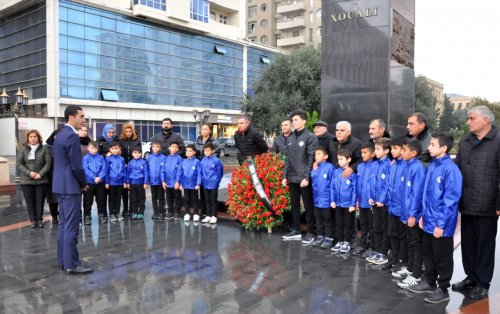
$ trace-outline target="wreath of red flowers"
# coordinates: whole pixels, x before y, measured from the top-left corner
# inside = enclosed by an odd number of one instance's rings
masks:
[[[273,209],[268,209],[259,197],[252,183],[251,177],[247,162],[235,169],[232,173],[231,181],[228,186],[227,190],[228,196],[226,203],[229,214],[238,219],[246,229],[255,229],[270,228],[283,222],[283,212],[289,210],[289,204],[290,200],[288,187],[282,185],[284,163],[284,157],[274,153],[264,153],[266,154],[257,155],[254,160],[256,171],[266,194],[270,201]]]

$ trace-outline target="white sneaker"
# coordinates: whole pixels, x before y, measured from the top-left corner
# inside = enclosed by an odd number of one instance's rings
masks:
[[[194,222],[198,222],[200,218],[200,216],[196,214],[194,215],[193,216],[193,220]]]
[[[339,252],[343,243],[344,242],[337,242],[335,246],[331,248],[331,251],[334,252]]]
[[[202,223],[206,223],[210,222],[210,221],[212,217],[210,216],[206,216],[202,221]]]
[[[401,288],[406,289],[416,286],[421,280],[420,278],[416,278],[411,275],[408,275],[404,280],[398,283],[398,286]]]
[[[403,266],[401,269],[395,272],[392,272],[392,277],[400,279],[407,277],[409,275],[411,275],[411,272],[409,272],[406,266]]]
[[[185,214],[184,219],[184,221],[190,221],[190,217],[191,219],[190,214]]]
[[[217,223],[217,217],[216,216],[212,216],[210,220],[210,224],[214,224]]]

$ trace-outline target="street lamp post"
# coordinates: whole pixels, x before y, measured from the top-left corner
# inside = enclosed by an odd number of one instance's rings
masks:
[[[195,120],[195,121],[200,123],[200,125],[207,122],[210,116],[210,110],[207,108],[206,108],[202,111],[197,110],[199,109],[193,109],[192,113]]]

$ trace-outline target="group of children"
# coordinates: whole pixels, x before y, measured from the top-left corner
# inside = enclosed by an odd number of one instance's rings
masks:
[[[111,142],[109,150],[111,155],[107,157],[98,155],[98,142],[90,142],[88,146],[88,152],[83,158],[83,166],[87,180],[88,188],[83,194],[84,221],[87,225],[91,223],[91,208],[95,198],[100,223],[108,223],[108,214],[106,208],[106,198],[108,198],[109,220],[113,222],[125,219],[120,214],[121,197],[123,189],[130,189],[130,210],[132,219],[143,219],[144,215],[146,196],[145,190],[150,186],[151,190],[153,209],[153,220],[161,219],[178,221],[181,216],[182,191],[184,191],[185,210],[184,221],[191,221],[190,209],[193,208],[194,212],[192,217],[194,222],[198,222],[200,218],[200,204],[198,192],[204,193],[200,199],[205,199],[207,213],[201,222],[215,224],[217,220],[217,207],[218,187],[223,175],[223,166],[220,160],[214,155],[215,147],[213,143],[207,143],[203,148],[204,157],[201,161],[196,158],[196,149],[194,145],[187,145],[185,159],[178,155],[179,145],[175,142],[170,144],[169,149],[170,154],[166,156],[161,153],[161,143],[152,141],[152,152],[146,159],[142,158],[141,146],[132,149],[133,159],[126,165],[124,159],[120,154],[120,142]],[[165,193],[167,203],[165,208]]]
[[[357,173],[343,172],[348,168],[351,161],[351,152],[344,150],[338,152],[338,169],[328,162],[328,151],[320,146],[315,151],[316,166],[311,173],[317,232],[313,245],[336,252],[347,253],[351,250],[350,244],[356,211],[358,211],[360,226],[353,255],[364,257],[370,263],[382,265],[382,269],[391,271],[393,277],[399,279],[398,286],[416,293],[433,292],[425,301],[431,303],[438,303],[449,299],[448,289],[453,270],[453,237],[457,221],[458,207],[462,189],[462,177],[458,168],[448,154],[453,145],[453,137],[445,132],[433,133],[428,150],[434,161],[426,168],[418,158],[422,151],[421,143],[417,140],[399,137],[393,139],[381,138],[361,146],[362,163],[357,166]],[[425,264],[425,271],[422,275],[422,264]]]

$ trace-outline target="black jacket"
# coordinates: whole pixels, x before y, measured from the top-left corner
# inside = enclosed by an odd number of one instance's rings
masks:
[[[492,129],[480,142],[474,134],[470,134],[459,143],[457,155],[455,161],[461,171],[463,176],[462,193],[462,197],[460,201],[460,210],[463,215],[486,216],[497,216],[496,211],[500,211],[500,132],[494,125]]]
[[[134,140],[130,138],[128,138],[125,140],[120,139],[121,152],[121,156],[125,159],[125,163],[128,164],[129,161],[133,159],[132,153],[133,149],[137,147],[142,148],[142,146],[141,142],[138,137]]]
[[[318,146],[324,147],[324,148],[328,150],[331,142],[334,137],[329,133],[327,132],[321,136],[319,136],[317,137],[318,141]]]
[[[273,143],[273,152],[281,154],[286,155],[286,148],[290,134],[288,137],[286,137],[282,134],[277,137],[276,138]]]
[[[154,141],[158,141],[161,145],[161,151],[165,156],[170,155],[169,148],[170,145],[174,142],[176,142],[179,146],[179,153],[178,153],[181,157],[185,157],[185,144],[183,138],[180,134],[176,133],[171,130],[168,132],[166,132],[162,130],[156,134],[155,135],[153,139]]]
[[[328,148],[329,154],[329,160],[335,167],[339,167],[338,163],[337,158],[338,151],[345,149],[350,151],[352,154],[351,162],[349,167],[353,169],[355,173],[357,171],[357,167],[362,161],[361,154],[361,150],[360,148],[362,144],[361,141],[351,135],[350,135],[344,143],[339,143],[336,137],[333,138]]]
[[[205,144],[211,142],[216,146],[215,150],[215,154],[217,158],[220,158],[221,151],[220,149],[221,147],[213,137],[209,137],[204,143],[202,136],[198,136],[198,137],[195,142],[196,154],[196,158],[200,159],[199,160],[203,159],[204,155],[204,150],[203,148]]]
[[[315,161],[315,150],[318,145],[317,137],[308,130],[305,129],[299,132],[295,131],[289,136],[288,141],[285,166],[284,171],[284,177],[291,183],[299,183],[304,179],[310,180],[310,176],[314,161]]]
[[[422,147],[422,151],[421,155],[416,158],[421,161],[423,164],[427,166],[428,164],[432,162],[432,158],[428,150],[428,148],[432,136],[428,128],[426,126],[425,128],[416,138],[420,143]],[[406,137],[411,139],[413,137],[407,133]]]
[[[246,160],[248,156],[253,156],[268,152],[268,147],[261,133],[256,129],[250,126],[244,133],[237,132],[234,134],[234,138],[236,146],[238,150],[238,154],[237,158],[240,164],[241,164]]]
[[[98,153],[104,157],[106,157],[106,155],[109,151],[109,150],[111,143],[111,142],[109,142],[101,135],[98,139],[97,141],[99,146],[98,149]],[[116,141],[120,140],[118,138],[118,136],[115,136],[112,142]]]

